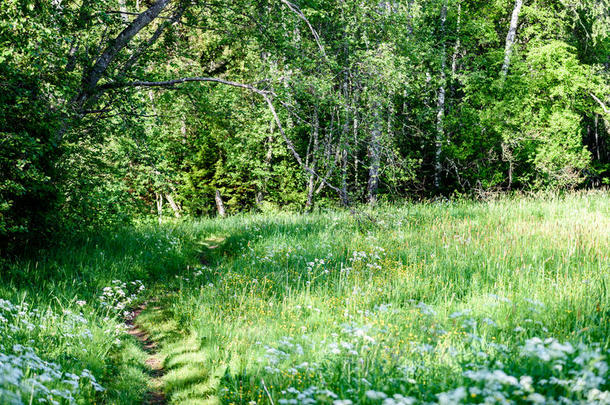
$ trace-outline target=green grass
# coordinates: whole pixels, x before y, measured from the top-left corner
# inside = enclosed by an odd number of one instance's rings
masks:
[[[123,312],[146,298],[151,293],[146,289],[138,293],[139,279],[148,287],[169,282],[197,255],[195,247],[190,250],[175,234],[175,227],[169,225],[163,228],[154,225],[142,224],[138,228],[61,241],[58,247],[9,263],[0,274],[0,312],[0,352],[13,357],[0,360],[0,403],[28,403],[39,398],[69,403],[72,396],[78,403],[94,403],[129,404],[138,403],[147,390],[150,378],[144,363],[146,356],[137,341],[125,333]],[[89,370],[103,390],[99,390],[88,378],[78,378],[76,386],[64,383],[71,373],[80,377],[84,370]],[[106,287],[112,287],[105,304],[100,298]],[[59,393],[48,393],[46,389],[61,389]],[[46,388],[27,380],[30,376]],[[125,298],[120,296],[119,289],[127,293]],[[27,354],[31,348],[36,357]],[[19,392],[20,399],[15,397],[15,392]],[[130,298],[131,293],[137,293],[134,298]]]
[[[302,215],[291,214],[239,215],[222,220],[212,219],[141,225],[114,235],[103,235],[12,264],[3,277],[0,295],[14,303],[24,301],[41,310],[83,312],[94,339],[64,339],[47,345],[47,339],[26,331],[3,344],[5,352],[18,342],[31,346],[41,357],[76,373],[87,367],[106,390],[98,393],[82,386],[82,402],[132,403],[147,390],[148,379],[141,352],[132,338],[107,332],[121,322],[117,311],[99,303],[99,295],[115,279],[128,282],[138,279],[147,287],[131,304],[154,296],[157,309],[144,312],[137,320],[159,344],[164,367],[163,387],[170,403],[266,403],[283,404],[348,400],[357,403],[386,403],[437,402],[442,403],[500,401],[501,396],[511,403],[532,403],[543,398],[547,403],[610,402],[606,361],[610,342],[610,297],[607,290],[610,280],[610,199],[607,193],[585,193],[540,199],[508,198],[482,203],[468,201],[379,207],[359,217],[339,210]],[[61,335],[68,326],[59,323],[48,334]],[[69,347],[85,348],[88,355]],[[83,309],[75,301],[86,300]]]

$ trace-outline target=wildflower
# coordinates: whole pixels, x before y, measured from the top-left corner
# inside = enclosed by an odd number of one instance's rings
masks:
[[[450,320],[451,319],[454,319],[460,317],[468,315],[472,312],[470,309],[465,309],[467,310],[453,312],[453,313],[449,315]]]
[[[382,400],[386,398],[387,398],[387,396],[384,392],[371,390],[367,390],[365,393],[365,394],[368,399],[375,400]]]
[[[546,398],[542,395],[538,393],[532,393],[528,395],[527,400],[533,403],[538,404],[542,404],[546,403]]]
[[[543,342],[540,338],[535,337],[527,340],[522,348],[522,351],[525,356],[532,357],[537,357],[542,360],[547,362],[552,360],[565,358],[567,354],[572,354],[574,350],[573,346],[569,343],[560,343],[554,339],[547,339]]]
[[[519,382],[521,386],[525,391],[529,392],[533,391],[533,381],[532,377],[528,376],[521,376]]]
[[[419,302],[416,306],[416,308],[420,309],[421,313],[425,315],[431,316],[435,316],[436,314],[432,307],[422,302]]]
[[[459,387],[456,389],[448,392],[437,394],[438,402],[439,405],[451,405],[459,403],[466,397],[466,389],[463,387]]]
[[[603,391],[603,392],[596,388],[594,388],[589,391],[587,395],[587,400],[592,403],[596,401],[601,404],[606,404],[610,403],[610,391]]]
[[[512,301],[509,299],[502,296],[500,296],[496,294],[488,294],[489,297],[501,302],[507,303],[511,303]]]
[[[415,403],[416,401],[414,398],[410,397],[406,397],[397,393],[390,398],[386,398],[382,403],[382,405],[411,405]]]

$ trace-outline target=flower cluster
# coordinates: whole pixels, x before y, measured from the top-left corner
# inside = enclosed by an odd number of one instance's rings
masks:
[[[67,307],[58,311],[50,306],[44,309],[34,307],[26,301],[16,304],[0,298],[0,404],[45,403],[58,404],[89,403],[97,398],[96,393],[105,390],[87,368],[88,359],[103,356],[117,341],[119,335],[123,333],[122,323],[108,321],[103,326],[95,324],[95,317],[83,314],[83,308],[87,303],[82,300],[75,300],[73,308]]]
[[[281,394],[293,396],[293,398],[282,398],[277,402],[281,405],[310,405],[318,403],[325,403],[338,401],[338,395],[327,389],[321,389],[316,386],[311,386],[302,391],[292,387],[282,392]]]
[[[139,294],[145,290],[143,283],[139,280],[132,281],[128,283],[117,280],[113,280],[111,286],[104,287],[102,294],[99,298],[102,306],[117,314],[119,314],[128,319],[132,317],[133,313],[128,310],[129,306],[137,299]]]
[[[369,270],[381,270],[381,266],[380,262],[385,255],[385,249],[381,247],[377,246],[372,246],[370,251],[354,251],[351,258],[349,260],[354,268],[365,268]]]
[[[485,337],[485,331],[501,329],[497,322],[488,317],[471,317],[473,310],[465,309],[451,313],[443,319],[431,306],[420,301],[410,300],[411,308],[422,324],[420,328],[430,343],[409,341],[403,353],[420,353],[421,363],[413,362],[417,357],[400,357],[391,337],[380,318],[398,314],[391,304],[377,304],[373,310],[355,310],[357,314],[366,318],[369,323],[350,322],[336,325],[339,329],[328,337],[309,346],[296,343],[293,338],[283,337],[275,346],[265,346],[266,372],[278,378],[294,375],[304,370],[293,362],[305,360],[311,354],[309,350],[324,353],[324,360],[307,369],[325,377],[321,380],[307,380],[311,385],[292,385],[282,390],[279,403],[285,405],[323,403],[337,405],[364,403],[384,405],[423,403],[421,404],[515,404],[520,403],[543,404],[610,404],[610,376],[606,352],[596,345],[575,344],[551,338],[520,338],[537,330],[538,321],[529,320],[530,327],[509,344],[498,343]],[[424,363],[447,354],[455,359],[454,366],[459,370],[454,379],[456,385],[442,392],[428,392],[418,376],[431,370]],[[439,346],[433,338],[443,341],[449,333],[461,337],[461,348]],[[378,372],[387,367],[385,377],[379,381]],[[342,387],[336,386],[338,378]]]
[[[49,309],[42,311],[38,308],[31,308],[29,303],[25,302],[14,304],[7,300],[0,299],[0,335],[6,345],[11,342],[15,343],[46,334],[52,335],[56,341],[69,342],[75,350],[85,342],[91,340],[92,336],[91,326],[82,313],[66,309],[59,313]]]
[[[12,353],[8,354],[0,352],[0,397],[4,403],[17,405],[27,403],[47,403],[54,404],[67,403],[72,404],[76,403],[76,398],[81,390],[103,391],[104,389],[96,380],[89,370],[85,369],[79,375],[63,371],[58,364],[42,360],[31,348],[16,344],[11,349]]]
[[[467,364],[463,376],[465,380],[463,386],[437,395],[439,404],[473,403],[495,403],[572,404],[610,404],[610,393],[608,383],[610,377],[606,356],[599,347],[590,347],[582,343],[577,346],[551,338],[541,339],[536,337],[527,340],[512,350],[503,349],[498,351],[493,362],[488,361],[482,364]],[[512,367],[504,366],[512,360]],[[522,362],[514,361],[520,358]]]

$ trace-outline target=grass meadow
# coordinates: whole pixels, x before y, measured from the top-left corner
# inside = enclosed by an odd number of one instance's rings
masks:
[[[148,302],[147,309],[134,320],[157,344],[157,355],[163,371],[158,380],[169,404],[382,404],[534,404],[610,403],[608,357],[610,346],[610,195],[598,192],[539,198],[507,197],[485,202],[458,201],[382,206],[357,214],[336,210],[302,214],[277,213],[236,215],[229,218],[173,221],[161,225],[145,222],[128,229],[67,241],[52,249],[7,264],[0,283],[0,392],[1,403],[142,403],[153,383],[141,343],[126,333],[125,319],[139,303]]]

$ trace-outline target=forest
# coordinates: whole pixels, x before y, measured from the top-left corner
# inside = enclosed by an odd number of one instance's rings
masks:
[[[0,404],[371,404],[610,404],[610,17],[610,0],[1,0],[0,5]]]
[[[308,212],[311,208],[440,197],[480,196],[503,191],[567,190],[608,185],[610,154],[610,6],[607,0],[455,1],[287,1],[49,1],[5,0],[0,9],[1,72],[0,231],[4,250],[56,232],[59,223],[72,231],[125,221],[135,215],[188,216],[216,215],[220,198],[226,213],[280,209]]]

